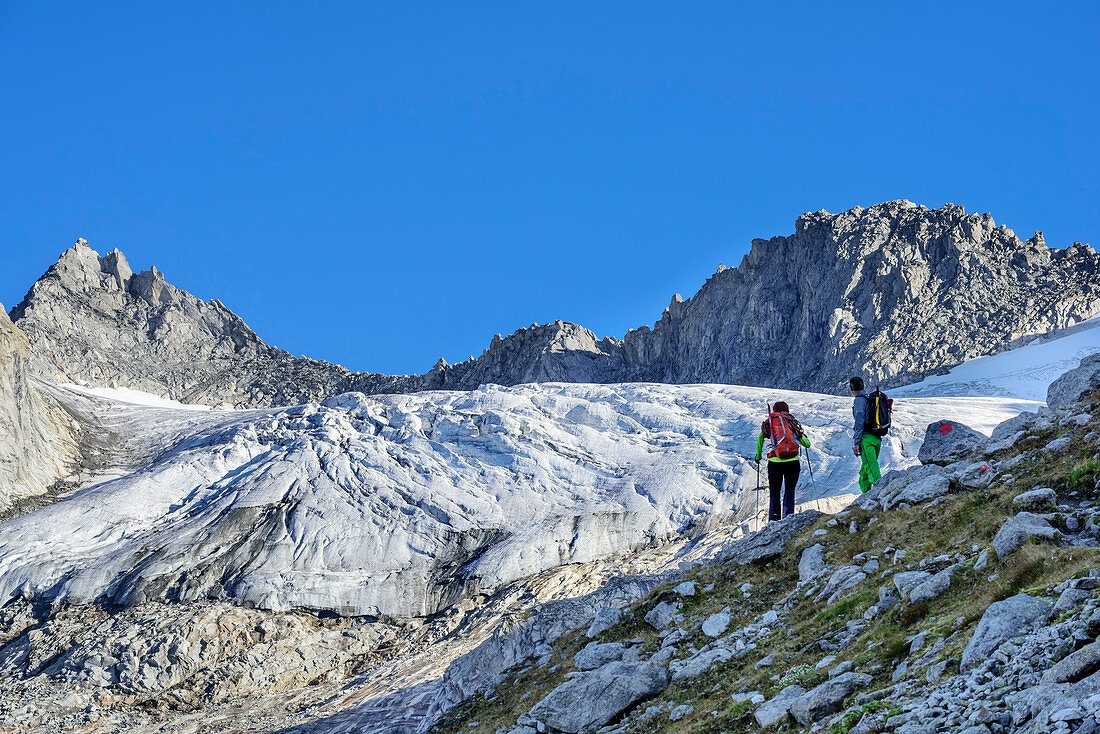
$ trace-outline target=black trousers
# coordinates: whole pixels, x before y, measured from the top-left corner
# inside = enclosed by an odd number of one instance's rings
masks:
[[[773,462],[768,461],[768,478],[770,494],[769,511],[769,520],[778,520],[794,513],[795,505],[794,494],[800,471],[800,461]],[[782,514],[780,502],[781,489],[782,487]]]

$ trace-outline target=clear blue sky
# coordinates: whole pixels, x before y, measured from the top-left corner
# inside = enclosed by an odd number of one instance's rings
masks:
[[[935,207],[950,201],[993,216],[1025,236],[1041,228],[1052,246],[1100,239],[1100,43],[1100,3],[807,3],[647,3],[617,3],[0,3],[0,300],[9,308],[78,235],[102,253],[117,245],[138,270],[155,264],[174,283],[203,298],[220,298],[270,343],[365,370],[418,373],[442,356],[453,362],[481,352],[493,334],[557,318],[580,322],[602,336],[655,320],[675,291],[690,296],[720,263],[738,264],[752,237],[791,233],[798,213],[906,198]]]

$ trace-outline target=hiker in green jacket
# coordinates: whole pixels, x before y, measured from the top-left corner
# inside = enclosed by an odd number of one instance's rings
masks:
[[[860,377],[853,377],[850,381],[850,388],[854,398],[852,411],[854,420],[853,428],[854,454],[861,458],[861,468],[859,476],[859,485],[862,493],[866,492],[882,477],[878,461],[882,439],[867,431],[870,409],[870,400],[864,393],[864,380]]]
[[[799,446],[809,448],[811,444],[799,422],[791,415],[787,403],[778,400],[772,407],[768,417],[762,424],[756,447],[756,462],[760,462],[765,438],[771,441],[771,449],[768,453],[768,478],[770,498],[769,507],[769,521],[777,520],[795,513],[794,493],[800,472]],[[782,504],[780,499],[782,490]]]

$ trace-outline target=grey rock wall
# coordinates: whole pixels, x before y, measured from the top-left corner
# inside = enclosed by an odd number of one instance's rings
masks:
[[[523,328],[506,337],[495,336],[481,356],[451,366],[442,359],[425,374],[404,376],[352,372],[332,363],[295,356],[266,344],[218,300],[207,303],[167,283],[157,269],[134,274],[118,250],[101,257],[82,240],[63,255],[10,314],[34,345],[36,371],[50,378],[138,388],[187,402],[225,403],[240,407],[294,404],[353,390],[371,394],[443,389],[472,389],[486,383],[647,381],[674,383],[727,383],[837,392],[854,373],[886,387],[909,383],[972,358],[1008,349],[1030,336],[1070,326],[1100,312],[1100,256],[1087,244],[1049,250],[1039,232],[1025,242],[987,214],[969,214],[951,203],[935,211],[903,200],[832,214],[822,211],[799,216],[793,235],[755,240],[739,268],[721,268],[687,301],[676,295],[656,324],[632,330],[622,338],[601,338],[579,325],[560,321]]]
[[[71,417],[48,396],[35,390],[30,377],[30,349],[27,339],[0,309],[0,511],[17,499],[43,493],[57,479],[67,474],[79,453],[74,435],[76,430]]]

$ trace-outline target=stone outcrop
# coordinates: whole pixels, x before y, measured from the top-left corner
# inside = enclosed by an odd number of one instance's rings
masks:
[[[1055,380],[1048,388],[1047,399],[1048,406],[1053,409],[1063,409],[1071,407],[1089,393],[1100,388],[1100,354],[1093,354],[1083,359],[1078,367],[1065,373]]]
[[[1018,594],[1007,599],[994,603],[986,610],[965,649],[961,659],[960,668],[964,673],[982,662],[1004,642],[1018,635],[1022,635],[1044,623],[1049,619],[1054,603],[1053,599],[1032,597],[1025,594]]]
[[[1006,521],[998,531],[993,540],[993,547],[999,558],[1003,559],[1017,550],[1032,538],[1053,539],[1058,536],[1058,531],[1042,516],[1029,512],[1024,511],[1019,513],[1014,517]]]
[[[935,421],[927,427],[925,437],[918,455],[919,461],[923,464],[933,464],[945,466],[965,457],[985,443],[987,438],[964,424],[948,420]]]
[[[562,321],[520,329],[507,337],[495,336],[482,356],[452,365],[441,360],[425,374],[406,376],[353,373],[338,365],[293,356],[266,344],[220,301],[205,302],[168,284],[157,269],[135,274],[117,249],[102,258],[82,241],[62,255],[12,312],[12,319],[31,337],[39,373],[62,379],[142,389],[184,401],[251,406],[288,405],[353,390],[370,394],[442,389],[472,389],[487,383],[510,385],[534,381],[724,383],[780,387],[797,383],[807,390],[834,392],[854,373],[884,386],[906,384],[969,359],[1007,349],[1028,336],[1067,327],[1100,312],[1100,257],[1087,244],[1048,250],[1040,233],[1024,242],[989,215],[969,214],[951,203],[935,211],[903,200],[832,214],[822,211],[799,216],[793,235],[756,240],[738,268],[720,268],[688,301],[676,296],[656,324],[629,331],[623,338],[599,338],[582,326]]]
[[[76,439],[77,428],[71,416],[48,395],[34,388],[29,373],[30,349],[26,338],[0,309],[0,511],[19,498],[43,493],[53,482],[67,474],[80,455]]]
[[[663,690],[669,683],[669,675],[665,669],[651,663],[635,663],[613,662],[596,670],[581,674],[563,683],[552,691],[529,712],[531,718],[555,730],[575,734],[589,734],[638,702]]]

